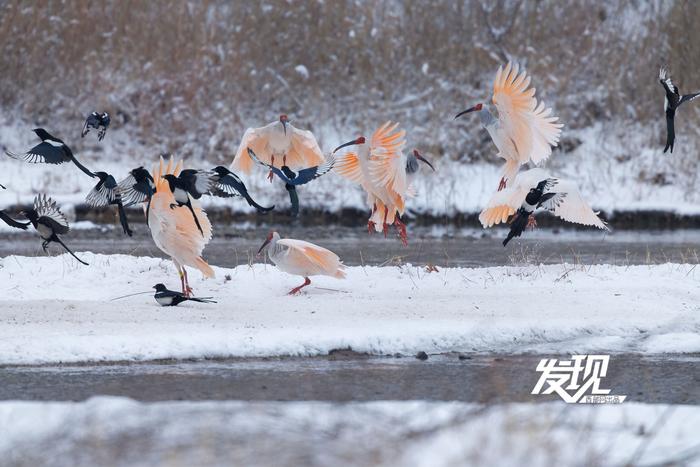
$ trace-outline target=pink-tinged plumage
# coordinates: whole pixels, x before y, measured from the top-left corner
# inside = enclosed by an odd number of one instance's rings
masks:
[[[289,123],[284,124],[279,120],[259,128],[249,128],[245,132],[231,166],[231,171],[250,173],[255,163],[249,155],[247,149],[250,148],[262,162],[277,167],[286,165],[293,170],[321,165],[326,160],[316,139],[310,131],[296,128]]]
[[[199,232],[191,213],[185,206],[171,208],[175,200],[166,180],[161,177],[167,174],[178,175],[182,169],[180,161],[173,167],[172,157],[165,166],[162,157],[159,164],[154,167],[152,175],[156,185],[156,192],[151,201],[148,222],[154,242],[163,252],[171,257],[180,275],[183,285],[183,293],[189,294],[191,290],[187,283],[187,273],[184,266],[192,267],[201,271],[205,278],[215,277],[214,271],[201,256],[203,250],[212,237],[212,226],[206,214],[197,200],[191,199],[193,208],[203,230],[203,234]]]
[[[267,247],[270,260],[283,272],[304,277],[305,281],[302,285],[291,290],[289,294],[294,294],[311,283],[309,277],[322,275],[341,279],[345,278],[345,267],[339,257],[334,253],[327,249],[306,241],[293,239],[281,239],[277,232],[272,232],[268,236],[260,251]]]

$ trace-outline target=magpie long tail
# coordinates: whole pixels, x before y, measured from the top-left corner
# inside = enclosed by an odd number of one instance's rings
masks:
[[[56,241],[72,256],[79,262],[84,265],[89,266],[89,264],[82,260],[77,257],[62,241],[56,234],[55,237],[55,241]]]
[[[507,237],[503,242],[504,247],[509,243],[512,238],[520,236],[527,226],[529,216],[523,215],[518,212],[510,225],[510,231],[507,236]]]
[[[200,298],[190,297],[189,300],[192,301],[203,303],[217,303],[216,301],[212,300],[212,297],[202,297]]]
[[[4,221],[5,223],[11,227],[21,229],[26,231],[30,223],[29,222],[25,223],[20,222],[16,221],[4,212],[5,211],[0,210],[0,220]]]
[[[298,195],[296,189],[294,185],[286,184],[285,188],[286,188],[289,194],[291,206],[291,217],[297,217],[299,212],[299,202]]]
[[[73,156],[72,160],[75,165],[83,172],[87,175],[93,178],[97,176],[96,175],[84,166],[74,157]]]
[[[147,226],[150,230],[149,219],[150,209],[151,205],[152,197],[149,197],[147,202],[146,215],[146,220]]]
[[[202,236],[204,236],[203,230],[192,206],[191,203],[188,202],[187,206],[191,212],[193,216],[196,225]]]
[[[120,200],[117,203],[119,219],[124,231],[124,233],[131,237],[133,233],[129,227],[128,221],[124,207]]]
[[[7,188],[1,184],[0,183],[0,188],[5,189]]]
[[[266,213],[273,210],[275,206],[273,205],[270,207],[264,207],[260,205],[252,199],[252,197],[247,193],[249,192],[245,191],[241,193],[242,195],[246,200],[249,205],[253,207],[258,211],[262,213]]]

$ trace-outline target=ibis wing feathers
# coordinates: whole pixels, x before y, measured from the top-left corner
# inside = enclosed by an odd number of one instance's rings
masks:
[[[337,255],[329,250],[309,242],[293,239],[281,239],[277,243],[289,248],[289,259],[294,262],[300,267],[312,271],[306,275],[327,275],[340,278],[345,277],[344,266]]]
[[[290,167],[295,164],[298,167],[308,167],[321,165],[325,160],[322,152],[315,137],[311,131],[298,129],[288,124],[287,127],[291,134],[292,151],[287,156],[287,163]]]
[[[335,172],[353,182],[359,184],[363,184],[363,174],[361,169],[359,157],[356,153],[348,152],[341,155],[336,156],[335,168]]]
[[[385,122],[373,135],[371,140],[369,170],[373,183],[390,189],[402,197],[406,196],[408,185],[406,174],[406,158],[403,152],[405,145],[405,130],[397,131],[398,123]]]
[[[485,229],[497,224],[506,222],[511,215],[515,213],[522,204],[530,189],[534,187],[541,181],[550,178],[549,174],[543,169],[536,168],[522,172],[515,177],[515,181],[509,185],[506,189],[494,193],[488,202],[486,208],[479,214],[479,219]]]
[[[256,154],[270,162],[270,155],[265,150],[267,143],[264,133],[265,126],[261,128],[250,128],[246,130],[244,134],[231,166],[231,170],[235,172],[241,171],[245,173],[250,173],[253,166],[253,160],[248,156],[247,148],[250,147]]]
[[[550,156],[552,151],[552,147],[558,145],[562,124],[556,123],[558,118],[551,115],[551,109],[545,107],[541,101],[538,106],[534,88],[528,89],[530,79],[525,70],[519,71],[519,66],[508,63],[505,68],[499,67],[494,82],[493,102],[497,107],[499,120],[506,133],[514,143],[521,164],[530,161],[538,163]]]
[[[598,213],[594,211],[582,197],[578,188],[573,182],[560,180],[554,191],[558,193],[566,193],[566,196],[561,199],[558,205],[554,207],[553,211],[555,215],[567,221],[584,225],[596,227],[605,230],[609,230],[605,222],[599,218]]]

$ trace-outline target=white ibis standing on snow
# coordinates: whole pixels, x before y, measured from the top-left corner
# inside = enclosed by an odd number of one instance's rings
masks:
[[[215,277],[214,271],[201,256],[203,249],[212,238],[212,229],[206,213],[202,210],[197,200],[191,200],[192,212],[184,206],[171,208],[173,204],[177,205],[175,198],[164,175],[171,174],[177,177],[180,173],[180,162],[173,169],[173,162],[172,157],[165,168],[161,157],[159,168],[155,169],[151,178],[157,181],[155,185],[155,192],[150,201],[150,209],[144,207],[144,211],[148,217],[147,221],[154,241],[158,248],[171,257],[179,274],[182,286],[182,291],[185,296],[190,297],[193,289],[189,286],[187,273],[185,266],[193,267],[199,269],[205,278]],[[202,230],[200,234],[195,218]]]
[[[589,206],[582,197],[576,185],[571,182],[553,177],[543,169],[536,168],[519,173],[508,188],[493,194],[486,207],[480,214],[479,219],[485,228],[504,222],[509,221],[511,225],[511,230],[504,242],[504,246],[514,237],[519,236],[527,226],[535,227],[536,223],[534,216],[536,210],[540,208],[550,211],[556,216],[569,222],[596,227],[608,231],[608,227]]]
[[[530,162],[537,164],[551,156],[553,146],[557,146],[563,124],[556,123],[559,118],[551,116],[552,110],[545,107],[544,102],[537,102],[534,88],[528,89],[530,79],[525,70],[519,73],[519,66],[508,63],[505,69],[499,67],[494,82],[492,100],[498,112],[498,118],[494,117],[490,111],[480,103],[459,113],[455,118],[477,110],[481,121],[499,151],[498,156],[506,160],[498,190],[504,189],[510,181],[515,178],[520,166]]]
[[[405,200],[415,194],[412,182],[419,168],[418,159],[434,169],[431,164],[416,151],[408,156],[403,152],[405,144],[405,130],[397,131],[398,123],[387,122],[376,130],[369,142],[362,136],[342,145],[335,149],[334,153],[345,147],[357,145],[356,152],[347,152],[337,157],[335,169],[337,173],[362,186],[368,196],[367,200],[371,210],[368,226],[368,231],[383,231],[386,236],[389,225],[394,224],[404,245],[407,245],[407,234],[405,225],[399,217],[405,212]]]
[[[298,129],[291,125],[286,115],[280,115],[279,119],[263,127],[247,129],[244,135],[233,161],[231,168],[234,172],[242,171],[249,174],[255,162],[250,157],[246,149],[251,148],[260,159],[271,166],[275,166],[275,159],[280,166],[285,165],[294,170],[319,165],[324,162],[324,156],[314,136],[310,131]],[[272,180],[273,175],[271,170],[268,178]]]
[[[345,278],[344,266],[337,255],[329,250],[306,241],[291,239],[281,239],[278,233],[273,231],[268,236],[258,251],[258,255],[267,247],[270,260],[281,270],[286,273],[304,277],[304,283],[290,291],[289,296],[297,293],[304,287],[311,283],[309,276],[323,275],[340,279]]]
[[[667,128],[667,138],[666,145],[663,152],[665,153],[668,151],[673,152],[675,139],[674,120],[676,109],[686,102],[693,100],[698,97],[700,93],[694,93],[681,96],[678,87],[674,85],[669,74],[665,68],[661,68],[659,74],[659,79],[665,90],[665,97],[664,108],[666,116]]]

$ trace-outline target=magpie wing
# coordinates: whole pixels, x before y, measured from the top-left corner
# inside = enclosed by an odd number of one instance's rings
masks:
[[[689,94],[682,96],[682,98],[680,100],[678,105],[680,105],[684,103],[684,102],[688,102],[693,100],[700,96],[700,92],[698,93]]]
[[[287,184],[293,184],[293,181],[286,176],[280,169],[260,160],[253,150],[248,146],[247,151],[249,156],[253,161],[270,169],[274,173],[283,181]]]
[[[37,163],[60,164],[71,159],[65,157],[64,146],[55,146],[46,142],[42,142],[32,148],[24,154],[18,154],[7,151],[5,152],[9,157],[29,163]]]
[[[125,207],[144,202],[153,195],[153,190],[147,180],[144,180],[137,182],[132,173],[126,178],[118,183],[118,189],[123,200]]]
[[[54,200],[53,200],[45,195],[38,195],[34,201],[34,209],[37,213],[39,217],[37,222],[50,226],[56,234],[65,234],[69,232],[69,225],[66,218]]]
[[[113,176],[108,175],[104,182],[100,181],[88,194],[86,198],[86,203],[90,206],[95,207],[106,206],[112,204],[121,198],[118,186]]]
[[[305,184],[327,173],[333,169],[336,161],[335,156],[331,155],[324,163],[318,166],[300,170],[297,174],[297,177],[291,180],[285,182],[296,186]]]

